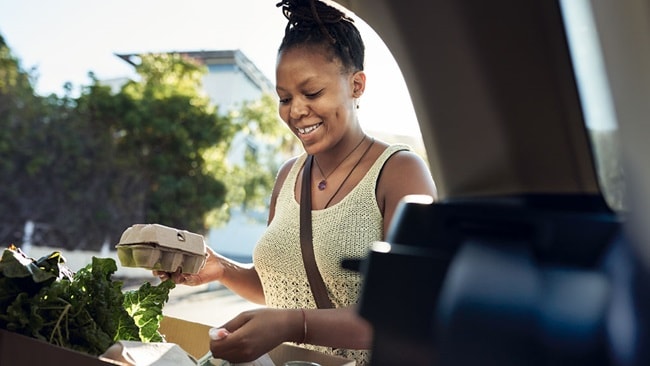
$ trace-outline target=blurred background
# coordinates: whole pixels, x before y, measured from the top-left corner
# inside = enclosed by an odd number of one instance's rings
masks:
[[[243,262],[250,261],[251,252],[266,223],[268,199],[277,168],[286,159],[303,151],[278,116],[274,82],[275,55],[287,21],[271,0],[114,1],[110,2],[71,0],[57,2],[0,0],[0,117],[0,244],[15,244],[35,258],[55,250],[62,251],[73,270],[90,263],[90,255],[115,256],[114,248],[125,228],[137,223],[157,223],[202,234],[210,245],[223,254]],[[385,141],[409,143],[425,158],[424,149],[409,94],[397,65],[382,41],[363,21],[356,19],[366,41],[368,85],[361,103],[361,122],[368,132]]]

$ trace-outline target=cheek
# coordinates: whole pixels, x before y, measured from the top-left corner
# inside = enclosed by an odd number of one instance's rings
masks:
[[[353,108],[343,103],[340,103],[335,110],[335,114],[337,119],[342,120],[347,120],[352,118],[353,110]]]
[[[278,114],[285,124],[288,124],[289,116],[289,107],[286,105],[280,105],[278,109]]]
[[[289,129],[292,133],[296,133],[289,123],[289,107],[287,106],[280,106],[278,110],[278,113],[280,118]]]

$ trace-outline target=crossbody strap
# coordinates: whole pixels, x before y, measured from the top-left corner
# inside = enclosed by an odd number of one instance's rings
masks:
[[[300,211],[300,235],[301,249],[304,265],[311,290],[318,308],[333,308],[334,306],[327,293],[326,287],[316,263],[313,248],[313,240],[311,210],[311,170],[313,159],[313,155],[308,155],[303,171],[303,177],[301,190]]]

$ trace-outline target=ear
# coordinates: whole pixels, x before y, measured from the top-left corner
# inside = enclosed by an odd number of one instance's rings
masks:
[[[354,73],[353,73],[351,77],[352,89],[354,98],[358,98],[362,96],[365,90],[366,80],[366,76],[364,72],[362,71],[358,71]]]

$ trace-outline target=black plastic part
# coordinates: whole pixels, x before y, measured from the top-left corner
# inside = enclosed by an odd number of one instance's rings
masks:
[[[404,201],[398,210],[386,241],[375,243],[359,269],[365,278],[358,313],[373,325],[374,332],[372,365],[408,364],[413,365],[504,365],[607,364],[605,314],[609,297],[609,282],[602,269],[602,261],[608,249],[621,235],[621,219],[596,196],[566,196],[537,195],[521,197],[501,197],[478,200],[430,203]]]

